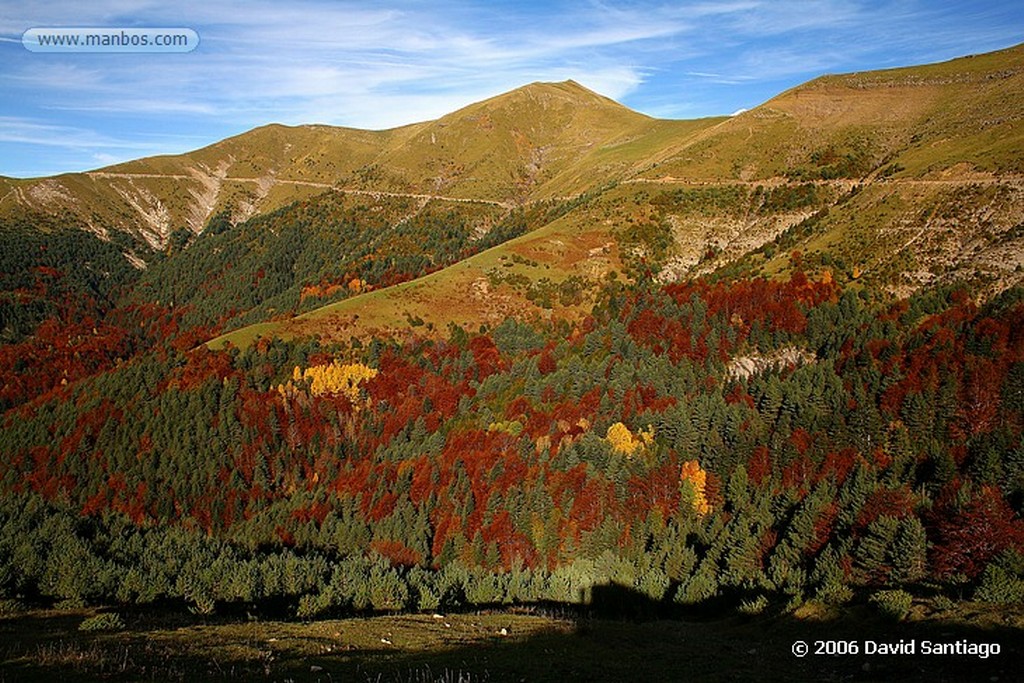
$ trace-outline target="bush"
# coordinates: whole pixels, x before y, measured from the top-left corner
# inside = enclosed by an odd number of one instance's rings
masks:
[[[319,616],[325,612],[331,607],[330,596],[324,593],[313,594],[305,595],[300,598],[296,611],[296,617],[300,619],[312,619]]]
[[[75,611],[83,609],[85,606],[85,602],[83,599],[76,597],[60,600],[54,604],[54,608],[59,611]]]
[[[816,598],[826,604],[837,606],[846,604],[852,600],[854,596],[853,590],[849,587],[841,583],[835,582],[831,582],[819,588],[815,595]]]
[[[205,596],[198,596],[192,599],[194,604],[189,606],[189,610],[192,614],[201,615],[211,615],[215,612],[216,604],[213,599]]]
[[[718,583],[714,574],[702,566],[690,579],[681,586],[675,597],[675,602],[679,604],[697,604],[715,596],[718,591]]]
[[[116,613],[102,613],[86,619],[81,623],[78,630],[86,632],[109,631],[116,631],[124,629],[125,625],[120,616]]]
[[[11,615],[17,614],[25,610],[25,605],[18,600],[9,598],[7,599],[0,599],[0,616]]]
[[[912,596],[904,590],[882,590],[876,592],[870,597],[870,601],[879,611],[884,616],[895,621],[899,621],[905,618],[909,612],[912,604]]]
[[[1015,604],[1024,602],[1024,558],[1019,553],[1008,551],[1003,553],[987,566],[983,573],[979,584],[974,593],[974,599],[982,601],[1003,604]]]
[[[768,597],[762,594],[754,598],[742,602],[737,610],[741,613],[748,615],[756,615],[761,614],[768,606],[769,602]]]
[[[398,574],[396,569],[388,566],[383,560],[379,560],[371,569],[369,586],[370,600],[373,609],[377,611],[399,611],[409,606],[410,598],[408,587]]]

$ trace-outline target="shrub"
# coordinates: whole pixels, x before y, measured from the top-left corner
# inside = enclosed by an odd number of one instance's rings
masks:
[[[981,601],[1003,604],[1014,604],[1024,602],[1024,556],[1016,552],[1006,551],[999,556],[985,568],[979,584],[974,593],[974,598]]]
[[[849,587],[839,582],[830,582],[819,588],[815,595],[816,598],[826,604],[836,606],[845,604],[852,600],[854,596],[853,590]]]
[[[737,610],[741,613],[748,615],[757,615],[762,613],[767,607],[769,603],[768,597],[762,594],[754,598],[742,602]]]
[[[59,601],[54,604],[54,608],[59,611],[74,611],[82,609],[85,607],[85,601],[78,597],[73,597],[71,598],[67,598]]]
[[[16,599],[9,599],[0,599],[0,616],[17,614],[25,610],[25,605]]]
[[[124,629],[125,625],[120,616],[116,613],[102,613],[86,619],[79,625],[79,631],[89,632],[106,631],[116,631]]]
[[[216,604],[213,599],[205,596],[198,596],[193,599],[193,605],[189,606],[189,610],[192,614],[201,615],[210,615],[215,612]]]
[[[296,611],[296,617],[300,619],[311,619],[319,616],[325,612],[331,607],[330,596],[324,593],[313,594],[305,595],[300,598]]]
[[[692,577],[681,586],[675,597],[675,602],[679,604],[697,604],[715,596],[718,591],[718,583],[712,568],[704,563]]]
[[[371,570],[369,583],[370,601],[374,610],[381,611],[398,611],[407,607],[410,600],[408,587],[394,568],[388,566],[381,561],[375,564]]]
[[[912,596],[904,590],[883,590],[875,592],[870,598],[870,602],[877,608],[882,615],[895,621],[899,621],[905,618],[909,612],[912,604]]]

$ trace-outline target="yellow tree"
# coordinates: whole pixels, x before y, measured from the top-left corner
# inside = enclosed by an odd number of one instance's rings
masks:
[[[609,427],[606,434],[606,439],[616,453],[621,453],[631,457],[636,451],[640,447],[641,443],[635,439],[629,429],[622,422],[616,422]]]
[[[302,374],[302,378],[310,382],[309,389],[313,395],[336,394],[341,394],[347,397],[351,402],[355,403],[359,396],[359,387],[361,382],[371,379],[378,374],[377,370],[361,363],[341,364],[335,361],[330,364],[314,366],[306,369]]]
[[[692,495],[692,505],[697,514],[702,516],[711,512],[711,507],[707,501],[705,490],[707,473],[700,466],[696,460],[690,460],[683,463],[680,478],[685,492],[688,488]]]

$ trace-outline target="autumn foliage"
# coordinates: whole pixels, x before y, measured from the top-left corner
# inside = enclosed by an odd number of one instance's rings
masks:
[[[695,282],[620,292],[578,325],[507,323],[493,330],[443,339],[366,340],[346,345],[261,339],[244,351],[188,346],[178,318],[154,308],[130,324],[43,324],[34,338],[0,349],[5,366],[0,482],[6,493],[69,506],[76,518],[124,520],[133,529],[177,529],[260,553],[374,563],[365,575],[447,577],[457,569],[493,582],[529,581],[554,592],[576,565],[634,576],[660,599],[695,600],[736,591],[814,593],[827,582],[980,581],[992,564],[1024,548],[1021,519],[1024,337],[1018,323],[1024,311],[1012,293],[986,309],[951,295],[878,310],[825,278],[815,281],[798,274],[788,281]],[[793,363],[764,364],[743,377],[729,370],[735,358],[770,359],[792,348]],[[34,354],[57,364],[39,371],[39,390],[27,386]],[[170,342],[140,349],[161,328]]]
[[[690,493],[690,503],[697,514],[702,516],[711,512],[711,507],[708,502],[706,494],[707,474],[700,466],[696,460],[689,460],[682,464],[680,475],[680,482],[687,487]]]

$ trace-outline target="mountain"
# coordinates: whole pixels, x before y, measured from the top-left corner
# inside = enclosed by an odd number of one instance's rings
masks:
[[[882,171],[894,178],[940,178],[947,169],[958,178],[969,173],[1023,173],[1024,165],[1019,152],[1024,144],[1020,113],[1024,100],[1024,45],[1000,51],[931,65],[821,77],[788,91],[751,110],[739,114],[695,139],[682,141],[655,154],[639,177],[650,178],[767,180],[780,177],[818,179],[863,178]]]
[[[320,629],[309,619],[402,610],[442,614],[501,605],[578,605],[598,629],[605,610],[665,628],[669,617],[739,619],[761,631],[791,622],[791,636],[803,638],[827,619],[847,646],[871,613],[949,646],[1019,641],[1017,613],[1024,596],[1024,181],[1020,168],[1021,47],[950,63],[817,79],[736,117],[676,123],[649,119],[571,83],[533,84],[433,121],[382,132],[269,126],[186,155],[141,160],[96,172],[27,181],[4,180],[0,235],[0,606],[11,629],[54,608],[62,638],[78,643],[92,631],[150,623],[150,605],[181,624],[287,614],[297,630]],[[1001,657],[963,658],[954,666],[1002,679],[1021,656],[1007,645]],[[899,665],[933,679],[954,660],[922,654]],[[65,667],[21,649],[4,660],[21,672]],[[110,660],[73,658],[79,675],[108,676]],[[221,666],[190,666],[161,655],[155,666],[203,674]],[[157,668],[118,645],[117,660]],[[66,635],[83,608],[104,610]],[[851,658],[828,677],[864,670]],[[243,670],[269,672],[262,653]],[[315,659],[324,670],[338,660],[325,650]]]
[[[450,323],[498,322],[506,315],[548,318],[553,310],[570,315],[572,306],[537,306],[544,293],[579,302],[574,290],[593,291],[610,273],[652,268],[662,283],[722,269],[749,275],[785,276],[797,251],[802,268],[829,273],[841,282],[901,297],[923,287],[958,281],[970,281],[980,297],[989,296],[1022,281],[1024,222],[1024,124],[1024,46],[1002,51],[933,65],[818,78],[735,117],[691,122],[661,122],[638,117],[595,97],[585,101],[606,121],[618,121],[629,133],[593,131],[607,143],[577,146],[575,159],[560,169],[554,160],[532,185],[536,197],[576,191],[590,178],[589,192],[574,207],[544,227],[424,279],[335,304],[288,321],[248,328],[216,342],[244,343],[256,335],[301,335],[403,328],[409,318],[421,318],[440,331]],[[579,87],[566,85],[532,86],[472,107],[445,128],[476,120],[477,110],[504,112],[545,96],[565,130],[574,130],[591,109],[558,118],[558,105]]]
[[[65,215],[66,219],[106,237],[111,231],[124,231],[139,238],[155,250],[165,248],[173,231],[184,228],[198,235],[212,217],[225,211],[234,223],[326,190],[371,162],[388,141],[409,132],[403,129],[378,133],[323,126],[288,127],[271,124],[187,154],[147,158],[92,171],[31,180],[6,180],[10,189],[0,203],[0,216],[15,216],[26,211]]]
[[[630,162],[644,157],[644,141],[652,139],[679,139],[711,122],[658,121],[630,110],[571,81],[560,83],[535,83],[467,107],[428,124],[403,145],[384,154],[379,160],[384,174],[403,178],[406,190],[512,202],[576,195],[600,183],[623,176]],[[612,151],[624,146],[630,151],[624,155]]]
[[[1022,258],[1024,47],[937,64],[817,78],[735,117],[682,121],[653,120],[572,82],[531,84],[430,121],[381,132],[322,126],[265,126],[190,153],[137,160],[99,170],[32,180],[1,179],[0,221],[54,233],[69,227],[90,230],[141,270],[142,295],[182,303],[204,298],[203,322],[239,323],[278,318],[230,337],[236,343],[259,334],[301,335],[402,329],[413,319],[440,333],[451,323],[473,326],[498,322],[509,314],[524,318],[574,317],[591,305],[599,284],[613,273],[633,277],[649,270],[662,283],[716,271],[784,277],[797,251],[802,269],[830,272],[839,282],[903,297],[922,287],[967,279],[985,297],[1021,281]],[[330,226],[370,212],[377,217],[370,231],[334,235]],[[456,227],[457,239],[421,250],[437,220]],[[209,297],[215,282],[260,282],[228,296]],[[320,226],[297,241],[289,238],[293,226]],[[217,234],[196,240],[212,224]],[[349,290],[352,280],[369,286]]]
[[[111,230],[122,230],[141,238],[154,250],[166,247],[172,231],[183,228],[198,235],[213,216],[226,212],[233,224],[331,189],[377,194],[383,192],[420,196],[439,196],[513,204],[554,195],[579,193],[594,183],[610,179],[624,168],[622,156],[594,154],[598,150],[652,136],[674,135],[695,128],[692,122],[659,122],[628,109],[571,81],[557,84],[536,83],[465,108],[434,121],[385,131],[365,131],[326,126],[265,126],[186,154],[147,158],[87,172],[30,180],[2,179],[5,187],[0,205],[0,217],[35,212],[60,215],[105,237]]]

